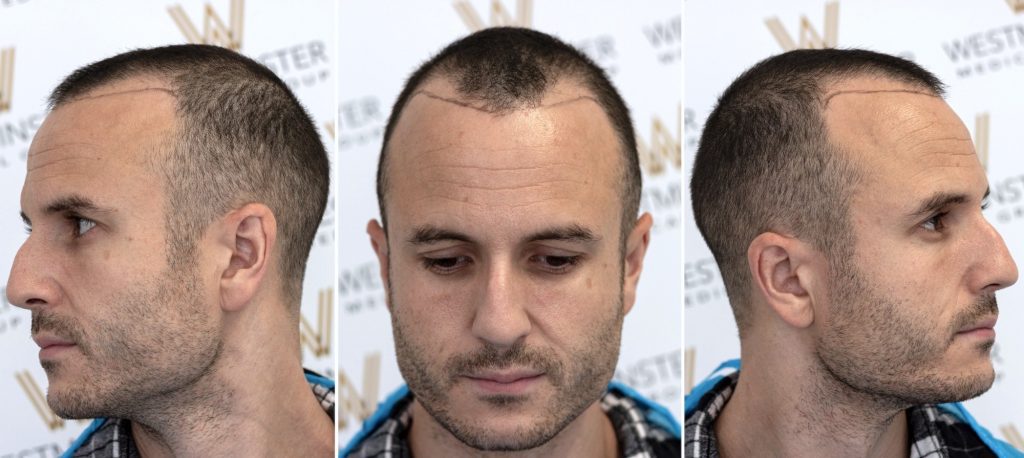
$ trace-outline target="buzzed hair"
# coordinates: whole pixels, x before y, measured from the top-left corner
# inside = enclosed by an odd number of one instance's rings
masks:
[[[694,160],[690,186],[694,218],[719,267],[741,336],[750,323],[749,296],[751,282],[746,255],[750,243],[760,234],[766,232],[786,233],[809,242],[826,255],[833,270],[847,262],[855,241],[847,217],[852,188],[861,181],[861,173],[829,138],[822,111],[828,86],[844,79],[860,76],[879,77],[906,84],[941,97],[944,92],[943,84],[931,73],[914,63],[901,58],[865,50],[824,49],[791,51],[763,60],[745,72],[725,90],[706,122]]]
[[[154,160],[155,169],[165,177],[166,197],[165,223],[169,233],[168,257],[172,268],[194,262],[197,240],[212,221],[230,211],[253,201],[268,205],[277,220],[283,297],[298,310],[306,261],[327,203],[329,180],[329,160],[313,121],[283,81],[267,68],[251,59],[221,47],[189,44],[129,51],[79,68],[54,89],[48,101],[52,110],[102,87],[134,77],[152,77],[167,83],[176,100],[176,118],[175,135],[165,157]]]
[[[621,238],[623,242],[634,226],[639,208],[642,182],[635,136],[629,110],[605,72],[583,53],[553,36],[526,28],[498,27],[481,30],[452,43],[419,67],[408,79],[392,109],[385,129],[377,174],[377,195],[383,228],[387,230],[386,204],[387,200],[389,143],[395,128],[406,105],[419,88],[435,77],[452,82],[459,96],[478,105],[484,110],[497,115],[540,106],[543,97],[558,83],[566,80],[579,83],[588,91],[607,116],[619,142],[622,153],[621,198],[623,208]]]

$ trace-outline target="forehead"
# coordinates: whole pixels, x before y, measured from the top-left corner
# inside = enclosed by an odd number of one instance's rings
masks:
[[[27,174],[23,198],[39,198],[54,197],[63,192],[92,192],[113,191],[131,186],[135,189],[151,189],[157,184],[155,171],[149,166],[156,155],[166,150],[175,122],[175,99],[166,86],[158,81],[146,79],[131,79],[101,87],[61,105],[49,114],[31,144],[27,161]]]
[[[612,212],[617,219],[621,206],[619,194],[622,163],[619,142],[604,111],[587,93],[571,84],[559,84],[548,93],[537,107],[518,109],[509,113],[495,114],[474,107],[472,101],[461,100],[449,83],[438,80],[426,83],[411,99],[401,116],[389,145],[389,166],[388,213],[389,224],[446,224],[456,217],[468,224],[473,217],[501,218],[503,227],[515,227],[539,218],[559,223],[586,217],[603,217],[603,212]]]
[[[922,194],[938,192],[954,192],[975,193],[984,188],[984,173],[978,160],[969,134],[963,123],[942,99],[921,89],[901,83],[874,78],[856,78],[836,83],[826,91],[824,116],[830,139],[857,167],[865,179],[861,190],[874,190],[897,197],[918,197]]]

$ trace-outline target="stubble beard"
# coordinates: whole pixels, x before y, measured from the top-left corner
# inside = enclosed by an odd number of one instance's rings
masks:
[[[997,311],[998,307],[993,295],[984,296],[956,314],[947,327],[940,330],[929,327],[925,316],[914,316],[913,311],[922,309],[921,305],[888,297],[862,275],[850,260],[832,267],[830,301],[832,305],[830,327],[818,338],[816,354],[824,376],[832,378],[854,395],[865,396],[881,406],[896,410],[916,405],[960,401],[976,397],[989,389],[994,381],[994,372],[989,364],[989,371],[954,374],[944,373],[940,366],[959,329]],[[981,357],[987,357],[993,344],[990,340],[975,347]]]
[[[169,268],[156,278],[117,294],[110,300],[96,305],[109,308],[104,318],[96,320],[92,329],[87,333],[71,318],[54,315],[33,315],[32,330],[46,329],[74,340],[83,354],[77,364],[85,370],[76,377],[62,361],[47,361],[42,365],[52,383],[47,395],[48,404],[55,413],[64,418],[78,418],[113,417],[140,420],[170,416],[175,407],[183,407],[182,399],[188,396],[190,402],[202,401],[206,395],[195,389],[199,381],[211,374],[221,352],[222,341],[214,323],[210,322],[200,294],[196,269],[193,263],[190,267]],[[65,382],[56,390],[53,384],[63,378]]]
[[[573,361],[559,360],[550,349],[527,347],[520,343],[503,350],[486,345],[475,351],[448,357],[439,373],[434,362],[426,354],[429,349],[412,341],[400,317],[401,304],[391,303],[393,332],[400,371],[417,400],[438,424],[466,446],[483,451],[522,451],[542,446],[552,439],[602,396],[613,374],[618,357],[622,320],[622,297],[620,292],[615,314],[600,324],[579,348],[571,349]],[[501,415],[501,410],[520,411],[527,402],[540,406],[534,420],[510,433],[500,433],[486,429],[478,418],[467,418],[451,410],[450,395],[463,374],[484,369],[501,369],[510,367],[528,367],[544,372],[553,392],[553,397],[547,405],[540,405],[536,400],[517,396],[495,395],[479,399],[491,406],[495,415]],[[394,297],[389,284],[388,300]]]

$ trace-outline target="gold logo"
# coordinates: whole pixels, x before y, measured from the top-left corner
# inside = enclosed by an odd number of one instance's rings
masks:
[[[532,19],[532,6],[533,0],[516,0],[516,16],[511,15],[504,5],[501,0],[490,0],[490,27],[506,26],[531,27]],[[483,21],[475,8],[466,0],[458,0],[453,4],[456,11],[470,30],[474,32],[488,27]]]
[[[1002,426],[1000,429],[1006,441],[1018,449],[1024,450],[1024,437],[1016,428],[1014,424],[1010,423]]]
[[[381,356],[380,352],[371,352],[364,357],[363,370],[362,391],[361,395],[345,371],[339,368],[338,390],[338,429],[344,429],[347,425],[350,417],[354,418],[357,422],[361,422],[372,415],[377,402],[380,384],[380,366]]]
[[[1015,13],[1019,14],[1024,12],[1024,0],[1006,0],[1007,3],[1013,11]]]
[[[838,28],[838,17],[839,7],[838,2],[828,2],[825,7],[824,35],[818,33],[806,16],[801,16],[799,31],[799,44],[789,35],[777,17],[768,18],[765,22],[769,30],[781,47],[786,51],[797,49],[818,49],[831,48],[837,46]]]
[[[26,370],[15,373],[15,378],[28,397],[33,406],[51,432],[64,427],[64,420],[58,417],[48,406],[44,393],[32,376],[31,373]]]
[[[318,300],[317,327],[315,330],[304,317],[300,313],[300,342],[304,345],[312,352],[314,356],[321,357],[326,355],[330,352],[331,344],[332,317],[333,305],[333,288],[329,288],[324,290],[320,290]]]
[[[231,0],[230,7],[229,21],[227,26],[209,3],[205,4],[203,16],[203,34],[199,33],[198,29],[185,13],[182,6],[176,5],[168,8],[169,14],[188,41],[195,44],[207,44],[221,46],[238,52],[242,46],[243,14],[244,0]]]
[[[684,363],[685,363],[684,374],[684,393],[688,394],[693,389],[695,376],[696,348],[690,347],[685,350]]]
[[[987,163],[989,156],[989,132],[990,118],[989,113],[984,112],[976,115],[975,122],[974,142],[976,151],[983,168],[987,170]]]
[[[677,113],[676,131],[674,135],[658,116],[653,117],[651,128],[650,144],[645,143],[641,136],[637,135],[637,146],[640,163],[643,170],[649,175],[659,175],[665,172],[669,166],[679,169],[681,168],[681,147],[678,118],[679,114]]]
[[[324,122],[324,128],[325,130],[332,140],[336,139],[336,130],[335,123],[334,121]]]
[[[14,48],[0,49],[0,112],[5,112],[10,110],[12,98],[13,86],[14,56]]]

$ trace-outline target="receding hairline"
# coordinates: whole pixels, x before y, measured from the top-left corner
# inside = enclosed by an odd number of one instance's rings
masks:
[[[485,114],[498,118],[538,110],[551,110],[570,107],[590,103],[604,119],[605,127],[618,144],[617,156],[621,156],[628,147],[621,143],[620,137],[616,132],[611,116],[585,84],[575,78],[562,78],[546,90],[540,98],[540,103],[534,104],[524,102],[510,109],[504,110],[490,110],[480,104],[475,104],[472,96],[462,95],[450,77],[443,74],[431,76],[417,86],[405,103],[395,124],[392,136],[385,147],[385,161],[381,166],[385,175],[390,175],[390,164],[396,143],[400,143],[398,134],[401,126],[408,122],[407,115],[413,111],[417,100],[433,103],[445,104],[451,108]],[[565,91],[566,96],[553,100],[547,100],[553,95],[558,94]],[[431,90],[431,85],[443,84],[442,91]],[[625,171],[627,158],[621,157]],[[390,186],[386,186],[385,192],[390,191]],[[438,92],[449,92],[449,94],[442,94]]]
[[[407,107],[413,103],[420,95],[443,102],[449,103],[461,108],[466,108],[498,116],[526,110],[554,108],[579,102],[584,102],[588,100],[595,104],[600,109],[600,105],[596,98],[591,95],[581,95],[554,102],[518,107],[512,110],[497,112],[490,110],[483,106],[474,105],[471,100],[464,98],[442,96],[426,89],[418,89],[410,97],[407,103]]]

